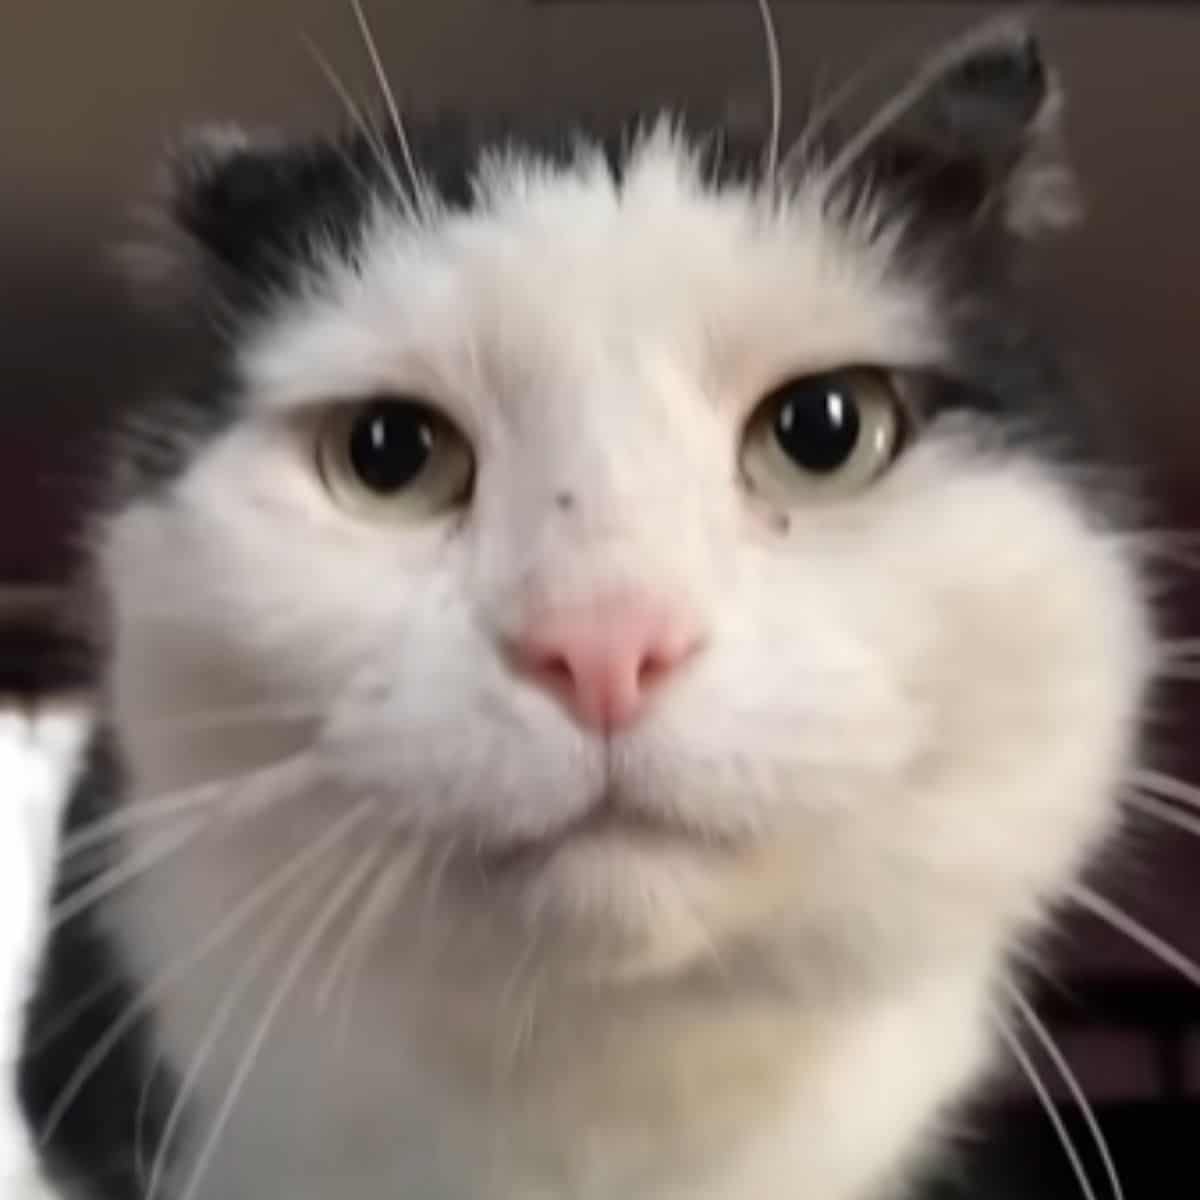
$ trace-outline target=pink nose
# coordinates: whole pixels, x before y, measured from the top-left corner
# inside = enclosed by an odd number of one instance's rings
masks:
[[[526,672],[560,697],[583,726],[606,732],[633,724],[644,710],[650,693],[693,653],[700,641],[694,627],[682,614],[639,597],[628,597],[542,615],[514,644],[517,661]]]

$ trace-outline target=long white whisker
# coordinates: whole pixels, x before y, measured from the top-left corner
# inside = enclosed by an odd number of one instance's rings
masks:
[[[144,1190],[148,1175],[145,1150],[146,1123],[149,1115],[151,1098],[155,1084],[164,1063],[165,1054],[161,1044],[156,1044],[139,1093],[138,1102],[134,1117],[134,1153],[135,1167],[140,1185]]]
[[[225,785],[217,784],[160,803],[151,803],[123,806],[120,811],[89,822],[79,830],[63,839],[58,850],[58,863],[63,865],[87,850],[95,848],[136,826],[164,822],[210,804],[214,804],[227,795]]]
[[[1115,1200],[1124,1200],[1124,1190],[1109,1145],[1094,1111],[1075,1074],[1044,1023],[1017,986],[1011,982],[1006,985],[1011,999],[1069,1091],[1083,1118],[1097,1150]]]
[[[47,929],[52,932],[124,886],[148,872],[181,850],[211,824],[214,818],[210,815],[195,818],[183,832],[174,831],[153,840],[144,852],[129,856],[83,885],[73,890],[68,897],[52,908]]]
[[[180,1200],[193,1200],[248,1078],[270,1033],[278,1014],[298,979],[316,951],[319,943],[367,875],[374,863],[361,860],[356,869],[352,870],[335,891],[292,957],[256,1026],[238,1069],[216,1114],[206,1139],[196,1157],[189,1181],[182,1191]]]
[[[430,931],[434,925],[434,915],[444,876],[449,864],[459,849],[457,840],[450,838],[434,861],[428,877],[422,920],[422,937],[427,945]]]
[[[1078,883],[1070,891],[1071,898],[1082,908],[1117,930],[1154,957],[1177,971],[1190,982],[1200,987],[1200,967],[1179,949],[1124,912],[1120,908],[1088,886]]]
[[[497,1022],[493,1048],[493,1079],[495,1084],[510,1076],[527,1041],[529,1014],[528,1005],[532,998],[528,995],[520,1019],[512,1021],[512,1036],[506,1040],[501,1037],[501,1032],[508,1028],[515,997],[539,949],[541,939],[535,931],[529,938],[519,955],[496,1003]],[[507,1048],[501,1045],[507,1040]]]
[[[94,1005],[100,998],[109,993],[122,982],[122,977],[116,970],[107,976],[97,981],[90,986],[64,1009],[60,1010],[47,1028],[36,1032],[23,1051],[26,1056],[33,1056],[38,1054],[74,1025],[81,1015]]]
[[[420,852],[410,847],[404,857],[391,863],[378,880],[376,888],[365,903],[361,931],[353,931],[348,939],[350,951],[346,961],[345,987],[342,994],[335,1033],[335,1042],[344,1052],[349,1032],[356,990],[365,968],[366,956],[379,937],[386,919],[410,881],[420,858]]]
[[[1098,1200],[1082,1160],[1059,1110],[1052,1096],[1037,1071],[1035,1065],[1015,1033],[1001,1020],[998,1024],[1002,1036],[1015,1060],[1028,1080],[1051,1124],[1086,1200]]]
[[[360,131],[376,159],[377,163],[391,184],[397,196],[403,196],[403,190],[393,162],[373,125],[369,122],[347,87],[332,65],[308,35],[302,35],[302,39],[312,58],[345,110],[354,127]]]
[[[214,824],[224,825],[230,816],[224,809],[237,807],[231,819],[243,820],[261,806],[277,799],[279,793],[268,791],[266,795],[239,793],[230,797],[230,804],[215,812],[209,812],[194,818],[182,832],[172,831],[152,840],[146,849],[129,855],[85,884],[73,890],[50,911],[48,928],[52,931],[176,854]],[[283,769],[295,769],[297,759],[290,759],[256,772],[249,772],[240,778],[254,783],[269,782]]]
[[[851,73],[820,103],[815,103],[805,119],[804,125],[796,140],[784,154],[782,168],[785,173],[795,169],[805,162],[817,137],[871,78],[916,44],[917,38],[911,30],[909,35],[889,42],[886,50],[874,54],[871,59]]]
[[[1162,798],[1171,799],[1196,808],[1200,808],[1200,788],[1163,772],[1148,768],[1138,768],[1129,772],[1129,782],[1139,790]]]
[[[1200,838],[1200,817],[1190,815],[1180,812],[1169,803],[1151,796],[1138,793],[1134,793],[1128,796],[1127,801],[1131,806],[1163,823]]]
[[[270,954],[279,948],[300,914],[316,895],[321,896],[330,874],[329,870],[316,874],[307,886],[297,885],[297,892],[242,964],[231,980],[223,998],[209,1022],[186,1071],[179,1083],[159,1141],[144,1200],[156,1200],[165,1177],[169,1152],[190,1097],[220,1038]]]
[[[227,800],[231,805],[252,804],[251,800],[242,792],[231,795],[231,788],[272,782],[276,775],[299,769],[308,761],[301,753],[252,770],[203,782],[148,799],[122,804],[116,812],[94,819],[68,835],[59,845],[58,856],[60,863],[81,852],[105,841],[134,826],[170,816],[219,801]]]
[[[408,138],[405,126],[375,40],[360,0],[349,0],[381,93],[386,105],[393,131],[397,139],[412,189],[414,201],[419,209],[424,196],[424,190]]]
[[[892,128],[926,97],[931,86],[949,70],[1003,31],[1011,30],[1011,21],[1005,19],[1001,25],[993,23],[970,32],[930,58],[911,80],[878,109],[853,138],[849,139],[832,161],[825,173],[826,185],[832,188],[841,178],[878,139]]]
[[[756,0],[762,24],[767,56],[770,90],[771,118],[768,148],[767,177],[773,184],[777,178],[782,134],[783,87],[781,53],[778,35],[771,7],[770,0]]]
[[[355,935],[363,924],[368,924],[373,902],[378,903],[380,884],[399,865],[396,859],[385,867],[381,867],[383,860],[393,849],[385,841],[363,856],[371,875],[370,882],[365,886],[363,900],[358,912],[352,916],[340,946],[316,993],[316,1006],[319,1013],[326,1007],[342,966],[348,961],[350,954],[346,948],[353,948]]]
[[[78,1094],[124,1036],[159,998],[201,961],[235,936],[253,916],[296,876],[335,848],[369,817],[374,808],[374,801],[365,801],[340,819],[322,836],[256,887],[233,908],[196,947],[149,983],[112,1023],[105,1033],[79,1062],[49,1111],[39,1136],[41,1146],[47,1144]]]
[[[412,850],[407,850],[380,868],[372,882],[359,912],[355,917],[316,994],[316,1007],[322,1013],[328,1006],[341,978],[355,956],[358,943],[364,938],[379,915],[379,908],[386,902],[388,906],[411,872]],[[388,852],[395,854],[394,848],[387,847]]]

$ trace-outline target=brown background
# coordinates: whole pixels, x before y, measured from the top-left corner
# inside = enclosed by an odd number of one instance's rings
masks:
[[[151,166],[169,134],[201,119],[299,127],[336,121],[339,107],[300,40],[307,33],[355,90],[367,95],[370,76],[346,0],[8,0],[0,27],[0,582],[56,579],[64,569],[68,531],[89,473],[90,439],[151,367],[157,350],[124,305],[106,264],[105,249],[124,232],[130,204],[145,192]],[[1190,526],[1199,507],[1200,422],[1194,415],[1200,364],[1200,10],[1187,4],[1044,5],[1038,24],[1069,85],[1071,141],[1092,211],[1086,230],[1048,251],[1057,317],[1090,353],[1107,390],[1128,416],[1127,458],[1141,489],[1156,500],[1159,523]],[[683,97],[693,101],[762,100],[765,70],[758,16],[746,0],[534,3],[527,0],[373,0],[370,14],[398,91],[425,106],[440,102],[537,108],[571,102],[601,109]],[[818,67],[830,81],[909,38],[914,49],[958,28],[983,4],[810,3],[777,0],[792,121]],[[1200,954],[1200,859],[1191,844],[1139,838],[1105,883],[1194,954]],[[1139,1094],[1156,1086],[1154,1046],[1136,1038],[1117,1045],[1110,1029],[1103,1047],[1077,1039],[1081,1067],[1101,1094]],[[1085,974],[1116,964],[1139,979],[1150,960],[1091,930],[1076,961]],[[1172,706],[1175,751],[1195,740],[1189,696]],[[1200,1089],[1200,1044],[1196,1043],[1191,1085]]]

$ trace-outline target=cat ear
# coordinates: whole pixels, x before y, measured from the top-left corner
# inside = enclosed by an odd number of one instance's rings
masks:
[[[162,168],[154,202],[145,213],[149,234],[132,257],[142,280],[178,285],[191,292],[204,288],[231,294],[249,289],[261,290],[285,279],[299,261],[311,258],[347,232],[361,212],[364,198],[352,164],[338,145],[324,142],[297,144],[269,135],[251,136],[233,127],[207,127],[190,133],[171,149]]]
[[[997,222],[1014,235],[1030,238],[1076,224],[1083,212],[1075,176],[1065,158],[1062,129],[1063,96],[1059,79],[1047,63],[1035,37],[1025,27],[1007,22],[982,27],[936,55],[867,128],[881,126],[876,144],[864,147],[865,156],[882,175],[907,186],[917,202],[935,215]]]
[[[236,271],[245,265],[248,250],[268,229],[276,171],[269,142],[260,137],[253,139],[237,127],[209,127],[189,132],[170,152],[164,168],[166,217],[178,233],[189,239],[196,250],[216,263]]]

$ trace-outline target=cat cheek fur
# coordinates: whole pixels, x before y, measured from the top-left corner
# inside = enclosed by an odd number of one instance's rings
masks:
[[[917,969],[913,938],[933,948],[1008,939],[1107,827],[1113,814],[1106,785],[1129,751],[1146,648],[1117,547],[1090,531],[1048,469],[1020,455],[979,453],[967,437],[928,438],[873,495],[840,515],[823,512],[796,523],[788,538],[729,545],[722,589],[707,550],[691,565],[652,547],[690,545],[686,529],[710,509],[699,489],[672,506],[630,508],[624,541],[614,511],[593,547],[550,543],[539,570],[559,583],[565,576],[690,580],[689,602],[707,617],[710,643],[694,667],[614,752],[617,774],[653,813],[714,836],[751,837],[772,843],[754,873],[713,879],[687,870],[654,892],[677,885],[697,911],[691,952],[701,932],[742,937],[786,907],[788,932],[810,933],[836,918],[848,958],[887,961],[878,942],[891,923],[892,951]],[[321,715],[321,733],[308,757],[325,794],[315,809],[382,791],[393,827],[429,839],[505,844],[551,833],[583,812],[604,784],[601,757],[548,696],[515,680],[490,630],[502,621],[514,587],[506,575],[488,580],[502,600],[483,621],[466,550],[420,534],[291,538],[282,494],[275,525],[254,493],[255,470],[231,441],[183,483],[176,505],[130,514],[110,545],[129,624],[114,693],[144,790],[156,793],[227,773],[237,759],[230,731],[171,740],[159,721],[165,713],[277,704]],[[654,944],[656,912],[624,911],[620,885],[599,871],[585,878],[551,874],[529,904],[543,915],[583,920],[581,891],[641,928],[638,952],[674,963],[682,950]],[[312,735],[311,721],[261,729],[248,737],[243,765],[263,764]],[[247,694],[236,694],[248,645],[269,664]],[[187,551],[164,579],[144,535]],[[981,555],[980,537],[989,527],[1021,532]],[[197,658],[178,634],[182,623],[196,638]],[[577,927],[562,945],[582,958]],[[158,641],[152,611],[170,614]],[[314,552],[329,569],[314,578]],[[978,919],[961,898],[978,897]]]

